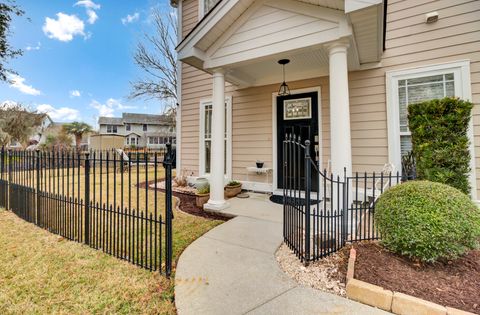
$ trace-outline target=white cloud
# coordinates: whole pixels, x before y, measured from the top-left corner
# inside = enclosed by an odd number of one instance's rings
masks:
[[[87,10],[88,20],[87,20],[89,24],[94,24],[98,18],[98,16],[95,11],[91,10]]]
[[[71,91],[70,92],[70,97],[79,97],[81,96],[81,92],[78,90],[73,90]]]
[[[32,95],[36,96],[41,94],[41,91],[38,90],[29,85],[25,84],[26,79],[18,75],[14,74],[10,74],[9,73],[8,78],[10,81],[10,87],[12,87],[16,89],[25,94]]]
[[[72,121],[79,120],[80,118],[79,111],[75,109],[67,107],[64,107],[56,108],[48,104],[42,104],[37,106],[37,111],[41,113],[45,113],[48,114],[53,121],[65,122],[66,121]]]
[[[90,0],[80,0],[82,1],[77,1],[74,6],[81,6],[85,7],[88,18],[87,22],[90,24],[94,24],[98,19],[98,16],[95,10],[98,10],[102,7],[98,4],[97,4]]]
[[[36,46],[29,45],[24,49],[27,51],[40,50],[41,48],[41,44],[39,41]]]
[[[61,13],[57,13],[57,19],[46,17],[45,23],[43,27],[43,31],[45,35],[52,39],[57,39],[61,41],[66,42],[70,41],[77,35],[85,36],[84,30],[85,26],[83,21],[79,19],[76,15],[70,15],[66,14],[59,12]]]
[[[97,10],[101,8],[102,7],[98,4],[97,4],[90,0],[79,0],[81,1],[77,1],[74,6],[82,6],[88,9]]]
[[[112,108],[105,104],[102,104],[95,100],[93,100],[90,104],[91,107],[95,108],[98,112],[99,116],[113,117],[115,110],[116,109]]]
[[[121,19],[121,20],[124,25],[135,22],[138,20],[139,20],[140,14],[137,12],[132,15],[129,14],[125,17]]]
[[[90,104],[91,107],[95,108],[98,112],[99,116],[112,117],[113,117],[116,110],[134,109],[137,107],[133,106],[123,105],[120,101],[116,99],[110,98],[103,104],[95,100],[93,100]]]

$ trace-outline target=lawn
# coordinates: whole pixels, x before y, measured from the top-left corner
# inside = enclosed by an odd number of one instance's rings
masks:
[[[158,274],[152,273],[80,244],[68,241],[23,221],[10,212],[0,210],[0,272],[0,314],[47,313],[74,314],[97,313],[112,313],[127,314],[131,313],[154,314],[175,314],[173,299],[173,283]],[[175,261],[186,247],[194,240],[221,222],[197,217],[174,211],[173,230],[173,252]],[[163,212],[163,194],[157,193],[160,200],[159,209]],[[154,192],[149,190],[148,195],[154,196]]]

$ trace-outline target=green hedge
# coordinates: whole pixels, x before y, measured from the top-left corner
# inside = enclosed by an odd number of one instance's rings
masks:
[[[470,170],[470,158],[468,130],[473,104],[456,98],[446,98],[408,105],[408,116],[409,126],[412,136],[413,151],[416,163],[417,178],[448,184],[467,194],[470,192],[469,174]]]
[[[431,262],[442,258],[453,259],[469,250],[478,247],[480,239],[480,209],[471,201],[469,197],[453,187],[443,184],[426,181],[411,181],[393,187],[380,196],[375,207],[375,218],[381,237],[382,244],[391,251],[422,261]]]

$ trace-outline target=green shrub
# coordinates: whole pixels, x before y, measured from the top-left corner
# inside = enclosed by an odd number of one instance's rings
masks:
[[[478,247],[480,238],[480,209],[464,194],[451,186],[427,181],[412,181],[392,187],[379,197],[375,209],[375,218],[381,237],[382,244],[391,251],[416,259],[427,262],[435,261],[440,258],[453,259],[469,250]]]
[[[210,193],[210,185],[208,184],[206,184],[197,189],[197,193],[200,194],[206,194]]]
[[[237,186],[242,184],[240,182],[235,180],[232,180],[228,182],[227,185],[228,186]]]
[[[408,116],[409,126],[412,136],[412,142],[416,163],[417,178],[448,184],[467,194],[470,192],[469,176],[470,168],[470,158],[468,129],[473,106],[470,102],[448,97],[441,100],[437,99],[416,104],[408,105]]]

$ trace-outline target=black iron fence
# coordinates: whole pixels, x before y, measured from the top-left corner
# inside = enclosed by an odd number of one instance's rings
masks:
[[[384,170],[378,173],[356,173],[352,176],[342,175],[334,175],[325,170],[321,170],[317,161],[312,160],[314,153],[308,139],[303,145],[300,138],[293,135],[288,135],[283,143],[283,179],[284,217],[283,236],[286,243],[305,264],[313,260],[317,260],[339,250],[348,242],[367,240],[374,240],[380,238],[374,216],[375,205],[376,201],[381,194],[392,186],[401,183],[400,173],[393,173],[392,169],[387,165]]]
[[[12,211],[23,219],[70,240],[83,243],[91,247],[144,268],[170,275],[172,267],[172,193],[171,189],[172,169],[176,155],[169,144],[163,152],[145,153],[138,152],[125,154],[121,151],[96,151],[80,153],[76,152],[8,151],[3,149],[0,153],[0,206]],[[157,184],[165,178],[167,183],[166,194],[159,193]]]

